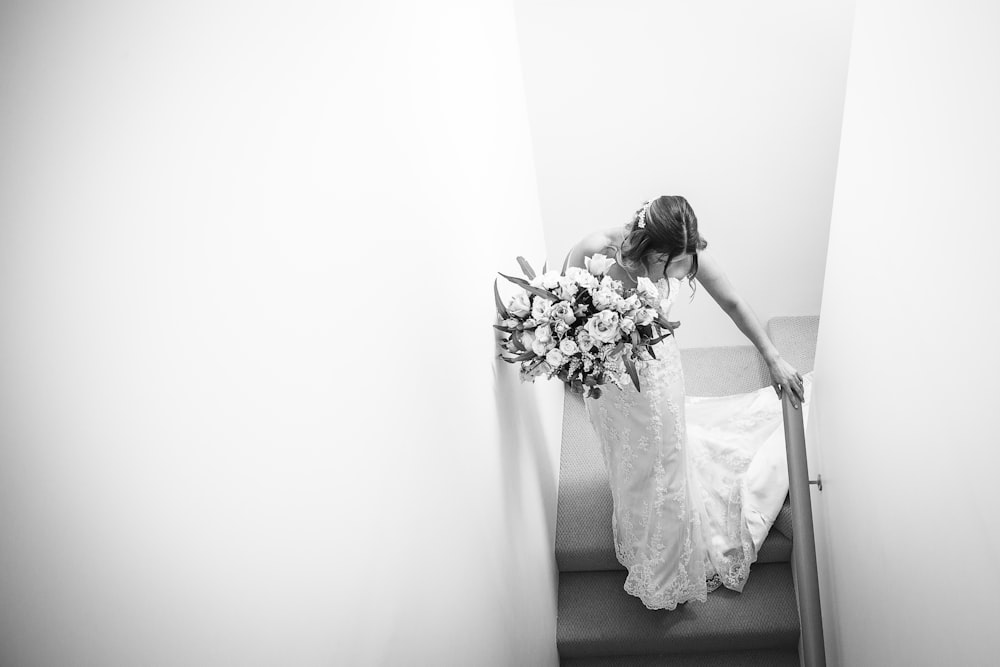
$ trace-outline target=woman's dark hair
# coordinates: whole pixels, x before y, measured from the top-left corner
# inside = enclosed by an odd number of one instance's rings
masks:
[[[637,210],[628,226],[620,251],[621,262],[628,266],[645,268],[645,259],[655,255],[666,255],[663,276],[667,278],[667,267],[674,258],[686,253],[692,255],[692,267],[687,277],[692,282],[698,271],[698,251],[707,248],[707,241],[699,235],[696,214],[683,196],[661,196],[651,202],[643,227],[639,228],[638,223],[643,207]]]

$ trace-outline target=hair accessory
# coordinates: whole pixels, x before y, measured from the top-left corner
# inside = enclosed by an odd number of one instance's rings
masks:
[[[640,210],[637,225],[638,228],[641,229],[645,228],[646,224],[646,217],[650,208],[652,201],[647,201]]]

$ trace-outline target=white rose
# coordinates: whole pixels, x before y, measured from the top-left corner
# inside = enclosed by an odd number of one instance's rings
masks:
[[[558,349],[553,348],[546,355],[546,362],[553,367],[559,367],[564,362],[565,358],[562,352]]]
[[[566,338],[561,341],[559,347],[560,351],[567,355],[571,356],[579,352],[579,348],[576,342],[575,342],[570,338]]]
[[[635,329],[636,323],[629,317],[625,316],[621,318],[619,325],[623,333],[627,335],[631,334]]]
[[[566,277],[570,280],[584,288],[589,288],[597,286],[599,282],[596,277],[591,274],[587,271],[579,267],[567,267],[566,273]]]
[[[595,308],[599,310],[604,310],[612,307],[615,303],[618,297],[616,293],[610,289],[602,288],[592,292],[592,298]]]
[[[659,299],[659,291],[654,283],[647,277],[643,276],[638,278],[636,291],[636,295],[642,300],[645,305],[650,306],[654,305]]]
[[[587,269],[592,275],[601,276],[605,274],[617,261],[600,253],[596,253],[590,257],[585,257],[585,264]]]
[[[584,328],[577,333],[576,340],[579,346],[582,350],[586,351],[592,348],[594,344],[594,342],[591,336],[587,330]]]
[[[546,343],[536,338],[534,342],[531,347],[531,349],[535,354],[539,356],[543,356],[547,355],[548,351],[554,347],[554,342],[550,343]]]
[[[578,293],[579,289],[577,282],[567,276],[563,276],[559,278],[558,287],[558,294],[562,299],[567,300],[571,299]]]
[[[552,290],[559,286],[561,277],[558,271],[553,270],[547,272],[540,277],[540,282],[542,287],[548,290]]]
[[[508,312],[517,317],[524,317],[528,315],[531,309],[531,303],[527,292],[522,291],[514,296],[507,307]]]
[[[649,325],[656,319],[656,311],[651,308],[643,308],[636,311],[634,318],[637,325]]]
[[[604,276],[600,281],[600,286],[603,288],[609,289],[620,292],[623,286],[621,281],[616,280],[608,276]]]
[[[532,349],[535,342],[535,337],[533,332],[528,330],[524,330],[521,335],[520,340],[523,346],[527,349]]]
[[[543,343],[547,343],[551,341],[553,337],[551,328],[547,325],[543,325],[535,329],[535,338]]]
[[[539,320],[547,319],[552,302],[548,299],[536,295],[532,300],[531,314],[534,319]]]
[[[601,343],[612,343],[619,337],[620,331],[620,317],[617,312],[609,310],[604,310],[596,314],[587,321],[585,327],[587,331],[593,339]]]
[[[567,301],[561,301],[552,306],[548,314],[551,319],[557,321],[561,321],[568,325],[573,323],[576,319],[576,317],[571,303]]]
[[[519,320],[512,318],[508,319],[502,320],[502,326],[512,329],[516,328],[520,324]]]
[[[565,334],[571,326],[562,320],[556,320],[552,326],[557,334]]]
[[[640,299],[637,295],[633,294],[627,298],[623,299],[617,304],[616,309],[620,312],[624,313],[633,311],[641,307],[642,303]]]

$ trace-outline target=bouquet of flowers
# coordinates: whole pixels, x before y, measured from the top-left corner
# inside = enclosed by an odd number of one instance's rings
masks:
[[[656,285],[647,277],[639,277],[637,288],[624,290],[621,282],[605,274],[616,261],[599,253],[585,259],[586,269],[565,266],[562,272],[544,270],[538,277],[523,257],[516,258],[527,278],[499,274],[522,289],[504,304],[495,281],[494,288],[499,324],[493,325],[500,333],[501,360],[521,364],[520,375],[522,381],[533,381],[537,376],[558,377],[576,393],[596,398],[601,395],[603,385],[611,383],[621,389],[627,373],[636,388],[640,389],[636,361],[655,358],[652,346],[669,336],[680,323],[667,321],[657,308],[661,297]]]

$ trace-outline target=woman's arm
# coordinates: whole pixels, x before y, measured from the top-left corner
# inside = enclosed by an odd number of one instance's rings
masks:
[[[750,340],[763,356],[771,373],[775,390],[780,398],[783,388],[788,388],[791,392],[793,406],[797,408],[804,399],[803,381],[800,374],[789,364],[781,358],[778,351],[768,337],[756,316],[748,304],[737,293],[715,258],[706,250],[698,253],[699,265],[697,276],[699,282],[733,321],[744,335]]]
[[[609,250],[609,240],[604,234],[598,233],[594,233],[584,238],[571,248],[563,267],[570,266],[582,268],[586,268],[585,257],[589,257],[596,253],[602,253]]]

